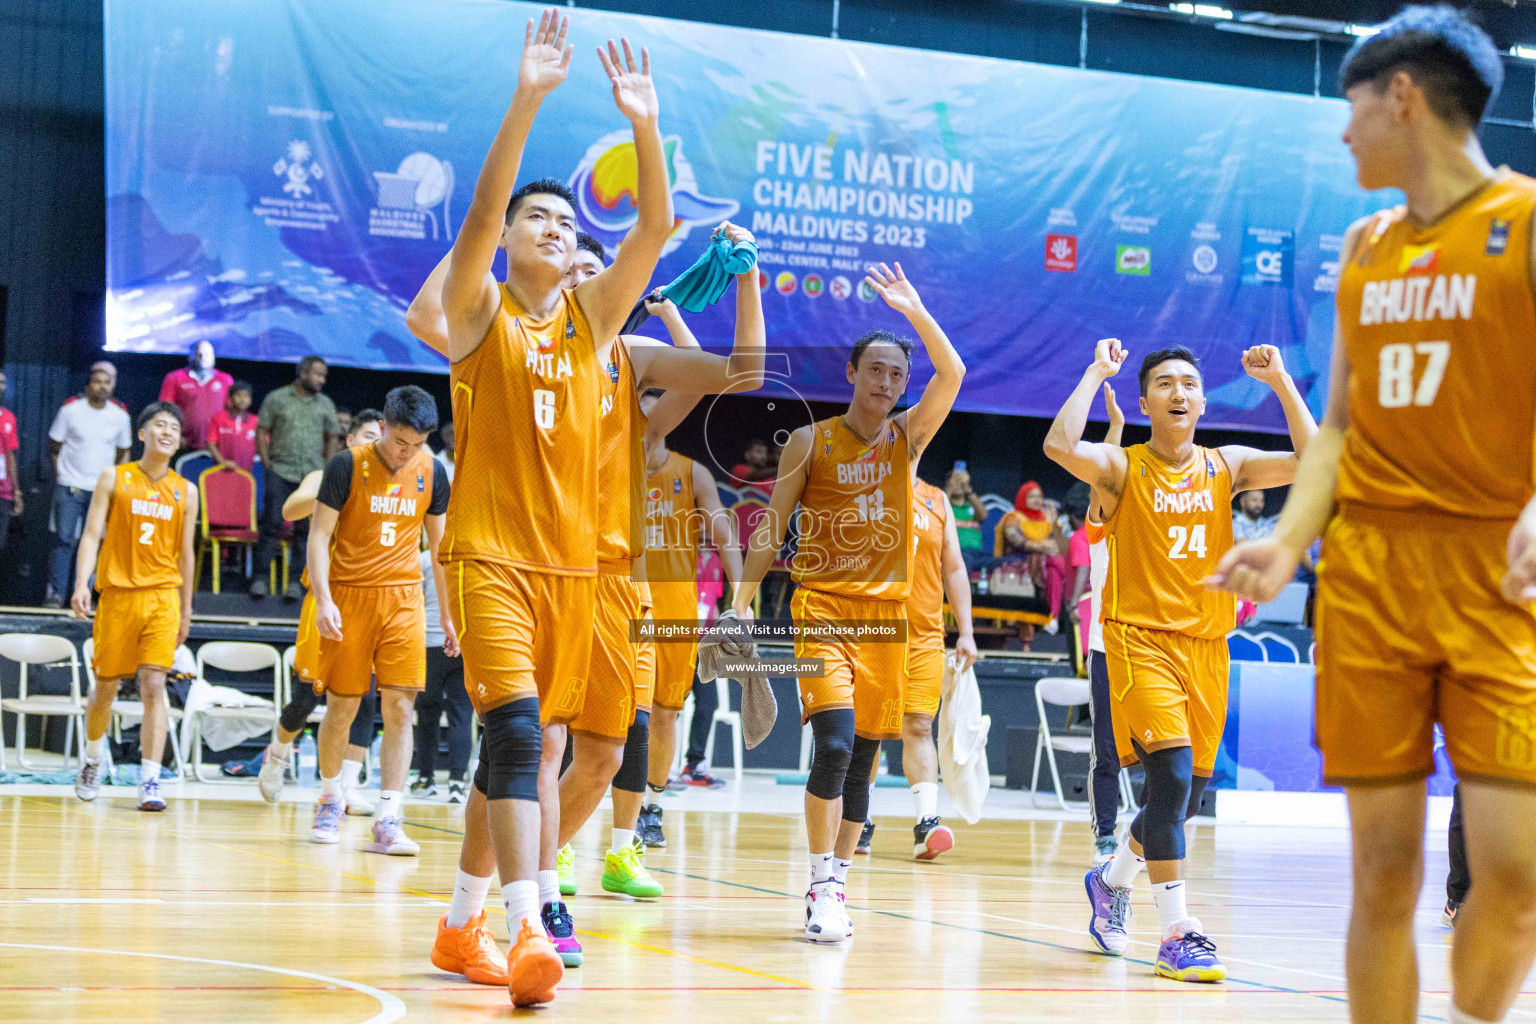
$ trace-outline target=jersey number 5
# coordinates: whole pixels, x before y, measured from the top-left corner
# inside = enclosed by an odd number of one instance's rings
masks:
[[[1199,524],[1188,530],[1182,526],[1171,526],[1167,534],[1172,542],[1168,555],[1169,559],[1186,559],[1191,552],[1203,560],[1206,556],[1205,524]]]
[[[1413,344],[1397,343],[1384,346],[1379,354],[1379,404],[1385,408],[1399,408],[1411,405],[1423,407],[1432,405],[1443,379],[1450,357],[1450,343],[1446,341],[1430,341]],[[1422,354],[1428,357],[1423,373],[1415,387],[1413,379],[1417,356]]]
[[[395,545],[397,540],[396,528],[397,524],[393,521],[384,521],[381,525],[381,535],[380,542],[383,547],[391,547]]]

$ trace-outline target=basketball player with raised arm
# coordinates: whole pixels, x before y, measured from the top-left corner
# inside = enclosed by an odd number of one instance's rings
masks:
[[[794,430],[785,447],[771,500],[751,539],[741,581],[722,624],[730,629],[729,617],[750,622],[752,600],[780,548],[792,513],[802,530],[791,570],[799,588],[791,600],[796,630],[796,658],[825,658],[825,676],[800,678],[803,717],[815,733],[815,749],[804,802],[812,873],[806,899],[806,940],[821,943],[842,943],[853,931],[843,897],[845,879],[868,811],[870,774],[880,740],[900,738],[906,687],[906,601],[911,593],[911,467],[951,410],[966,369],[959,355],[897,263],[894,272],[883,264],[870,268],[866,280],[892,309],[904,315],[920,338],[935,371],[915,406],[892,415],[909,379],[913,342],[884,330],[870,331],[855,343],[845,370],[853,395],[847,413]],[[828,631],[846,628],[893,629],[897,642],[871,642]]]
[[[327,463],[310,519],[308,573],[320,643],[318,683],[328,693],[328,710],[317,732],[322,789],[311,831],[314,843],[338,843],[344,806],[341,777],[348,735],[360,701],[376,680],[384,725],[381,749],[381,794],[368,852],[413,857],[420,849],[403,831],[403,793],[411,757],[415,697],[425,685],[425,611],[418,554],[423,530],[434,559],[437,587],[444,586],[442,566],[436,564],[450,496],[446,470],[423,446],[437,426],[436,402],[422,388],[410,384],[389,391],[384,406],[384,432],[377,441],[341,451]],[[443,621],[445,654],[457,654],[457,642],[451,621]]]
[[[441,558],[448,567],[447,603],[458,630],[470,695],[483,724],[481,758],[465,813],[465,834],[453,901],[433,948],[433,964],[489,984],[504,976],[515,1006],[551,1001],[565,969],[541,919],[541,872],[547,871],[554,892],[559,816],[558,774],[569,723],[581,712],[590,661],[590,640],[561,625],[596,620],[599,422],[604,379],[602,354],[644,292],[673,224],[656,95],[645,50],[637,62],[627,42],[599,50],[616,105],[633,127],[638,183],[637,222],[610,269],[566,291],[562,284],[576,248],[576,214],[567,187],[545,180],[514,190],[528,134],[543,99],[564,80],[569,70],[568,19],[546,10],[537,26],[529,22],[514,95],[482,167],[468,212],[453,245],[441,293],[446,318],[456,440],[456,481]],[[483,901],[498,868],[513,946],[504,968],[483,926]],[[498,247],[507,251],[507,281],[498,283],[491,270]]]
[[[582,965],[583,955],[571,915],[559,896],[574,893],[574,853],[567,845],[593,813],[612,783],[615,795],[613,845],[605,859],[603,889],[641,897],[661,896],[661,886],[644,869],[631,842],[642,804],[647,760],[646,745],[654,670],[640,670],[645,645],[632,640],[629,624],[648,615],[651,602],[639,553],[643,552],[644,450],[648,438],[663,437],[681,421],[705,393],[753,390],[761,384],[764,328],[754,269],[744,276],[750,287],[738,287],[738,324],[732,352],[725,356],[703,352],[691,336],[677,349],[640,336],[625,335],[598,350],[606,370],[601,396],[598,473],[606,494],[598,509],[598,601],[590,671],[582,709],[568,727],[575,738],[573,764],[560,778],[559,850],[554,871],[539,871],[541,918],[566,967]],[[574,289],[605,271],[603,246],[580,232],[564,286]],[[432,327],[442,320],[430,297],[436,281],[431,276],[413,303],[415,329],[434,348],[443,340]],[[675,388],[644,413],[640,405],[639,388],[655,380]],[[736,242],[752,240],[749,231],[725,222],[715,232]]]
[[[145,448],[139,460],[105,469],[97,479],[77,555],[76,584],[70,607],[75,619],[91,618],[91,576],[100,595],[93,626],[93,684],[86,711],[86,752],[74,786],[79,799],[94,801],[100,790],[106,732],[112,717],[112,706],[122,680],[136,677],[144,714],[140,730],[141,766],[137,809],[156,812],[166,809],[158,783],[169,721],[163,686],[177,649],[186,639],[190,627],[194,579],[192,570],[198,499],[195,487],[169,466],[181,443],[182,415],[175,403],[159,402],[147,406],[138,418],[138,438]]]
[[[1352,113],[1345,135],[1363,188],[1401,188],[1407,203],[1362,219],[1349,229],[1342,247],[1331,380],[1323,427],[1307,453],[1274,535],[1233,550],[1211,581],[1251,600],[1268,600],[1289,580],[1302,553],[1322,535],[1316,607],[1316,733],[1325,783],[1346,788],[1353,836],[1353,903],[1345,955],[1350,1011],[1355,1024],[1399,1024],[1418,1018],[1415,915],[1422,881],[1427,777],[1434,773],[1434,726],[1440,723],[1457,774],[1473,887],[1456,920],[1450,955],[1452,1023],[1498,1022],[1509,1012],[1536,953],[1536,549],[1532,463],[1536,413],[1536,254],[1532,234],[1536,181],[1490,165],[1478,141],[1477,128],[1503,77],[1501,57],[1488,37],[1459,11],[1440,6],[1407,8],[1349,51],[1340,76]]]
[[[1235,626],[1235,601],[1205,589],[1204,578],[1232,545],[1230,506],[1235,492],[1287,485],[1294,477],[1298,458],[1317,428],[1274,346],[1256,346],[1243,355],[1244,370],[1274,390],[1284,411],[1294,451],[1273,452],[1233,445],[1210,449],[1195,443],[1195,429],[1206,405],[1202,372],[1195,354],[1183,346],[1153,352],[1143,360],[1139,374],[1140,408],[1151,422],[1151,441],[1128,447],[1082,440],[1088,414],[1105,381],[1117,374],[1128,355],[1116,339],[1099,341],[1094,361],[1053,422],[1044,446],[1046,455],[1093,488],[1092,501],[1102,514],[1110,561],[1101,603],[1116,744],[1122,766],[1142,762],[1146,775],[1145,804],[1126,832],[1113,860],[1092,869],[1084,879],[1092,908],[1089,932],[1101,952],[1123,955],[1132,884],[1144,859],[1160,918],[1162,941],[1154,968],[1158,975],[1181,981],[1220,981],[1226,977],[1213,945],[1186,909],[1184,819],[1198,804],[1214,766],[1225,720],[1228,668],[1226,636]]]

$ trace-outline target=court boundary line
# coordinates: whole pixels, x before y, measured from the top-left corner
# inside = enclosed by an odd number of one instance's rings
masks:
[[[0,948],[13,948],[112,956],[126,956],[245,969],[302,978],[332,986],[347,989],[372,998],[380,1004],[380,1011],[359,1024],[392,1024],[404,1018],[408,1009],[402,1000],[393,994],[362,983],[301,970],[239,961],[137,951],[88,948],[27,943],[0,942]]]

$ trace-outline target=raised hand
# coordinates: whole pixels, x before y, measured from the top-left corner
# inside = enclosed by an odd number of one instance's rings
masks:
[[[1118,339],[1102,339],[1096,345],[1094,361],[1092,365],[1102,376],[1106,378],[1115,376],[1123,365],[1129,354],[1122,346]]]
[[[637,69],[631,45],[627,39],[622,39],[622,59],[618,47],[609,39],[606,49],[600,46],[597,53],[612,84],[615,103],[627,119],[635,126],[654,123],[659,115],[659,103],[651,75],[648,50],[642,47],[640,64]]]
[[[1103,392],[1105,400],[1109,424],[1111,429],[1123,428],[1125,416],[1118,404],[1115,393],[1111,385],[1107,381],[1103,386]]]
[[[547,10],[541,17],[536,30],[531,19],[527,24],[523,51],[519,68],[518,87],[529,91],[540,97],[545,96],[566,80],[570,65],[573,49],[565,43],[570,19],[562,16],[555,10]]]
[[[896,262],[894,272],[884,263],[867,268],[866,280],[878,293],[892,309],[910,318],[923,310],[923,303],[915,288],[905,276],[900,263]]]
[[[1246,350],[1242,360],[1242,364],[1246,372],[1255,379],[1272,386],[1282,381],[1285,375],[1285,368],[1279,349],[1272,345],[1258,345]]]
[[[1298,561],[1298,556],[1274,538],[1240,544],[1233,548],[1222,558],[1213,574],[1204,581],[1207,589],[1227,591],[1257,604],[1261,604],[1275,599],[1285,585],[1293,579]]]
[[[724,237],[734,244],[749,242],[755,244],[755,238],[751,231],[728,221],[724,221],[714,231],[715,236]]]
[[[644,298],[645,308],[649,314],[662,318],[679,315],[676,305],[662,293],[660,288],[654,290]]]

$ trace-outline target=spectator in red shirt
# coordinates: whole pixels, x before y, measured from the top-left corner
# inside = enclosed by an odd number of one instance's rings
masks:
[[[252,403],[252,386],[243,380],[236,380],[230,385],[225,406],[210,419],[207,430],[207,451],[220,467],[237,467],[248,472],[252,472],[256,451],[255,434],[258,417],[249,411]]]
[[[777,456],[772,447],[764,440],[754,439],[746,446],[743,457],[744,461],[733,467],[731,474],[736,484],[747,484],[770,492],[777,475]]]
[[[17,462],[15,454],[19,444],[16,421],[13,412],[0,406],[0,450],[3,454],[3,460],[0,464],[0,550],[4,549],[11,516],[18,518],[23,514],[23,498],[18,476]],[[4,373],[0,370],[0,401],[4,400],[7,382]]]
[[[215,353],[211,342],[203,340],[195,344],[189,356],[187,367],[172,372],[165,377],[158,400],[175,404],[182,410],[183,420],[182,444],[187,449],[205,448],[208,440],[208,425],[214,415],[226,405],[227,394],[234,381],[229,374],[215,369]]]

